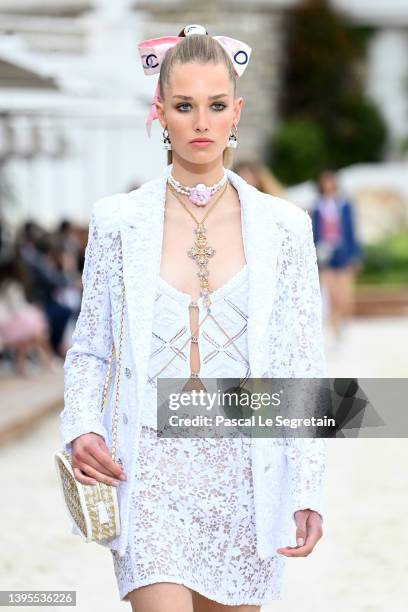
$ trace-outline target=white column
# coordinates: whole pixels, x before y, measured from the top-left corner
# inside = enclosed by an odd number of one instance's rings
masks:
[[[141,37],[142,25],[140,12],[131,11],[132,0],[94,0],[94,10],[90,11],[83,19],[84,26],[88,32],[87,45],[90,60],[100,67],[101,71],[109,72],[113,75],[128,77],[129,89],[135,81],[139,59],[138,60],[137,42]]]
[[[389,27],[381,30],[373,37],[369,50],[368,92],[379,105],[387,122],[394,141],[400,141],[404,136],[408,136],[408,28],[393,28]]]

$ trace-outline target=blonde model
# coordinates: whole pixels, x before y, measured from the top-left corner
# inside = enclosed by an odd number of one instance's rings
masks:
[[[211,37],[201,25],[190,25],[177,36],[147,40],[138,44],[145,74],[160,74],[147,126],[159,118],[170,165],[130,194],[117,194],[98,201],[92,211],[83,280],[84,286],[82,308],[65,364],[65,407],[61,414],[63,442],[71,450],[77,479],[85,484],[97,481],[117,483],[122,533],[106,545],[111,549],[120,598],[139,612],[256,611],[269,600],[280,599],[286,557],[307,557],[322,535],[322,478],[325,462],[325,447],[323,439],[215,438],[165,438],[156,436],[157,380],[162,377],[179,378],[199,386],[201,378],[290,377],[326,376],[321,325],[321,300],[310,216],[288,201],[262,193],[228,168],[235,144],[244,99],[236,96],[236,80],[245,70],[252,49],[240,41],[222,36]],[[110,459],[112,396],[102,419],[100,411],[101,392],[112,341],[118,346],[122,282],[126,291],[125,325],[121,363],[118,453],[123,469]]]

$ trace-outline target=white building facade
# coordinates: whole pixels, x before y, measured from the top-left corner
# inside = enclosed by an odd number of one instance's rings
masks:
[[[33,14],[3,13],[0,20],[0,180],[7,181],[13,195],[12,202],[2,202],[3,214],[9,223],[16,225],[29,217],[51,229],[63,216],[81,224],[87,224],[91,205],[97,199],[112,192],[125,191],[155,175],[157,164],[162,167],[166,159],[157,125],[152,131],[152,139],[148,138],[144,121],[149,110],[154,83],[143,75],[134,42],[143,37],[142,27],[143,15],[129,10],[128,2],[116,1],[114,7],[96,2],[92,9],[82,12],[84,3],[71,2],[78,14],[66,16],[41,14],[39,4],[45,10],[47,3],[14,3],[0,2],[0,11],[4,5],[32,5]]]
[[[244,40],[252,47],[251,65],[238,85],[238,93],[244,97],[244,116],[239,128],[237,157],[262,158],[263,148],[278,124],[276,104],[280,86],[284,31],[284,10],[299,0],[208,0],[204,4],[197,0],[0,0],[0,181],[7,180],[14,195],[13,201],[0,203],[4,214],[14,225],[30,217],[50,228],[64,216],[80,224],[87,224],[92,203],[101,196],[128,189],[154,176],[166,163],[166,153],[162,145],[162,129],[158,122],[153,122],[151,139],[146,135],[145,122],[157,79],[144,76],[136,46],[140,39],[170,34],[174,36],[185,23],[204,23],[212,34],[224,34]],[[391,134],[390,158],[394,157],[400,142],[408,136],[408,0],[331,0],[353,23],[374,26],[376,30],[370,42],[368,58],[366,89],[382,110]]]

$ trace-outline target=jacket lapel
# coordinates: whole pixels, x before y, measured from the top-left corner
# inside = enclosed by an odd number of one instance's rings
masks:
[[[156,289],[156,281],[160,272],[161,254],[163,237],[166,179],[163,172],[161,176],[145,183],[138,189],[124,197],[122,202],[120,226],[121,230],[123,265],[123,274],[126,298],[128,327],[130,338],[130,345],[137,378],[137,392],[138,406],[143,400],[147,375],[153,313]]]
[[[257,190],[236,173],[227,170],[231,182],[238,192],[241,204],[241,214],[245,255],[249,270],[248,321],[248,351],[252,377],[258,377],[267,376],[269,356],[268,326],[277,286],[279,255],[282,233],[275,218],[272,199]]]
[[[171,170],[171,164],[156,178],[145,183],[137,190],[123,197],[120,222],[122,243],[124,279],[131,350],[137,375],[138,398],[142,401],[147,374],[151,333],[157,279],[160,273],[167,175]],[[240,199],[244,249],[249,271],[248,319],[248,343],[249,359],[252,377],[266,376],[268,368],[268,324],[273,305],[277,282],[280,238],[278,225],[273,214],[272,201],[246,182],[243,178],[231,170],[226,169],[229,179],[237,191]]]

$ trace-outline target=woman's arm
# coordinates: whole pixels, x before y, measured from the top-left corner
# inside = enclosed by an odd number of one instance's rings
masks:
[[[291,352],[293,360],[293,378],[314,378],[327,377],[327,367],[324,352],[324,342],[322,324],[322,306],[315,245],[313,239],[312,222],[307,214],[304,235],[295,252],[293,283],[291,290],[292,307],[295,314],[291,335]],[[289,484],[293,505],[291,509],[292,516],[295,521],[295,512],[301,509],[311,509],[323,516],[322,491],[322,483],[325,467],[327,450],[325,438],[286,438],[287,457],[289,473]]]
[[[280,310],[290,312],[290,317],[281,318],[280,322],[285,325],[285,340],[280,348],[284,375],[293,378],[319,378],[327,376],[327,369],[325,360],[322,321],[322,306],[315,243],[314,245],[312,221],[306,212],[304,218],[304,230],[301,234],[301,239],[298,234],[283,254],[285,271],[291,270],[290,274],[284,274],[282,281],[286,307]],[[296,438],[288,437],[284,439],[287,463],[290,506],[288,510],[296,527],[296,547],[289,546],[278,548],[277,552],[289,557],[308,556],[322,535],[323,506],[322,499],[322,487],[327,453],[326,442],[323,438]],[[275,358],[274,367],[278,365]]]
[[[106,198],[94,203],[91,215],[82,279],[83,289],[81,308],[72,338],[72,345],[67,352],[64,365],[64,408],[60,415],[61,421],[61,433],[65,450],[71,451],[70,441],[85,433],[92,432],[99,434],[106,440],[107,434],[102,419],[101,406],[103,385],[112,346],[111,315],[108,281],[108,256],[109,252],[100,220],[100,211]]]
[[[346,201],[344,208],[344,218],[346,238],[347,248],[350,257],[351,263],[358,265],[361,261],[362,257],[362,250],[360,246],[359,241],[357,237],[355,215],[354,210],[354,206],[351,201]]]

